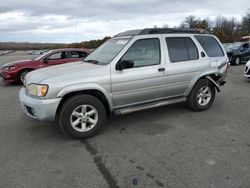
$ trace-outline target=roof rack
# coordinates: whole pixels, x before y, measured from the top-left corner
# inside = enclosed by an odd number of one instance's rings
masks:
[[[159,34],[176,33],[182,33],[199,34],[209,34],[209,32],[207,30],[199,28],[147,28],[149,29],[145,29],[141,30],[140,35],[151,34]]]
[[[145,28],[147,29],[137,30],[131,30],[120,33],[117,35],[115,36],[131,36],[140,35],[157,34],[167,34],[171,33],[180,34],[184,33],[193,34],[210,34],[207,30],[199,28]]]

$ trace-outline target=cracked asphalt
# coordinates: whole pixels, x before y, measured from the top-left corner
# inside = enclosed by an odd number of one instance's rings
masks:
[[[18,93],[21,86],[3,83],[0,79],[0,188],[16,187],[20,188],[49,187],[67,188],[72,187],[94,187],[114,187],[143,188],[147,187],[194,188],[250,188],[250,81],[243,77],[244,65],[230,67],[227,83],[217,95],[213,105],[208,111],[198,113],[189,110],[182,104],[173,105],[116,117],[107,120],[101,132],[93,138],[86,140],[73,140],[63,135],[55,123],[42,122],[31,119],[24,114],[19,106]],[[10,61],[30,58],[23,52],[18,52],[0,57],[0,65]]]

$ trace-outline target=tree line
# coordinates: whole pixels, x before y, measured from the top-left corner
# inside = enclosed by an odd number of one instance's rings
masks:
[[[83,48],[94,49],[96,48],[106,41],[112,37],[104,37],[103,39],[99,39],[95,40],[86,41],[78,43],[72,43],[68,44],[60,43],[31,43],[23,42],[25,43],[9,42],[0,42],[0,50],[38,50],[49,49],[68,48]]]
[[[234,17],[229,18],[221,16],[216,17],[214,20],[207,18],[204,19],[198,18],[192,15],[185,18],[183,22],[181,23],[180,27],[199,28],[205,29],[219,38],[221,42],[226,43],[230,43],[239,41],[241,37],[246,36],[250,36],[250,8],[242,17],[240,21],[238,20]]]
[[[178,27],[185,28],[200,28],[208,30],[212,34],[213,34],[219,38],[221,42],[225,43],[229,43],[239,41],[241,37],[246,36],[250,36],[250,8],[242,17],[240,21],[233,17],[229,18],[221,16],[219,16],[212,20],[209,18],[204,18],[202,19],[191,15],[185,18]],[[91,40],[78,43],[65,44],[61,43],[17,43],[13,42],[1,43],[0,41],[0,50],[39,50],[46,49],[69,48],[85,48],[94,49],[96,48],[106,41],[112,37],[104,37],[103,39]],[[169,26],[165,23],[163,26],[165,28]]]

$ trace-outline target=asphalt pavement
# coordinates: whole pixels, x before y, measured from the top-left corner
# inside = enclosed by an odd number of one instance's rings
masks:
[[[230,67],[226,85],[222,88],[222,92],[217,94],[214,104],[208,111],[200,112],[194,112],[187,109],[184,104],[178,104],[116,117],[107,120],[102,130],[94,137],[87,140],[73,140],[63,135],[56,123],[43,122],[31,119],[24,114],[19,105],[18,94],[21,86],[3,83],[0,79],[0,187],[6,188],[11,187],[25,188],[54,187],[62,188],[77,187],[91,188],[100,187],[114,187],[143,188],[147,187],[194,188],[250,188],[250,80],[243,78],[244,65]],[[11,61],[31,58],[24,52],[18,52],[0,57],[0,65]]]

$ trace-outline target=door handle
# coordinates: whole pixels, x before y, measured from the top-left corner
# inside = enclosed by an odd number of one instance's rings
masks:
[[[164,72],[165,70],[165,68],[158,68],[159,73],[160,72]]]

